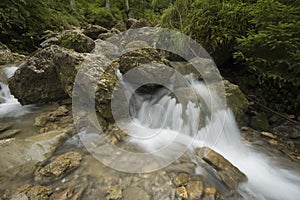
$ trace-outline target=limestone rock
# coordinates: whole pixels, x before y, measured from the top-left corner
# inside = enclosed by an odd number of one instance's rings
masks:
[[[60,177],[68,171],[72,169],[73,169],[79,165],[82,158],[79,152],[68,152],[67,153],[60,155],[48,164],[46,166],[40,167],[35,171],[35,180],[38,181],[46,181]]]
[[[18,129],[10,129],[8,130],[3,131],[5,132],[0,133],[0,141],[1,139],[10,138],[14,136],[22,130]]]
[[[152,25],[145,19],[141,19],[137,20],[128,20],[128,24],[132,23],[131,24],[130,28],[133,29],[145,27],[149,27]]]
[[[183,200],[188,200],[188,196],[186,188],[183,186],[176,188],[176,193],[177,197],[179,197]]]
[[[101,26],[97,25],[91,25],[86,29],[85,29],[83,33],[94,40],[96,40],[100,34],[105,33],[109,32],[108,31],[107,29]]]
[[[0,65],[4,65],[8,64],[19,63],[25,60],[26,58],[26,56],[18,54],[19,53],[14,53],[5,45],[0,42]],[[0,76],[1,77],[1,73]],[[1,78],[0,79],[1,82]]]
[[[203,191],[203,185],[201,181],[192,181],[188,182],[188,183],[186,187],[188,196],[188,199],[190,200],[197,200],[201,199],[201,198]]]
[[[207,147],[201,147],[203,148],[198,148],[195,150],[196,158],[199,164],[203,166],[209,173],[213,175],[221,182],[227,185],[229,188],[234,189],[239,185],[239,183],[245,182],[247,179],[246,175],[233,165],[221,155],[213,150]]]
[[[151,198],[151,196],[146,192],[142,189],[138,187],[130,187],[123,190],[123,200],[134,200],[132,199],[139,200],[150,200]]]
[[[5,124],[4,122],[2,123],[1,121],[0,126],[0,132],[4,131],[12,127],[13,123],[6,122]]]
[[[223,83],[224,83],[226,99],[227,101],[227,106],[232,109],[233,113],[238,117],[242,115],[247,107],[248,107],[249,103],[246,97],[242,92],[238,86],[234,84],[229,82],[228,80],[224,80]]]
[[[122,189],[117,186],[113,186],[109,188],[107,192],[109,194],[106,197],[107,200],[122,200]]]
[[[119,68],[122,73],[125,73],[131,69],[132,69],[140,65],[155,62],[161,62],[161,59],[159,53],[154,49],[137,49],[124,54],[120,57],[120,66]]]
[[[3,196],[3,199],[18,200],[48,200],[52,192],[52,190],[50,187],[38,185],[32,185],[26,184],[28,185],[24,185],[18,188],[6,190]]]
[[[188,174],[184,173],[180,173],[175,177],[174,177],[173,181],[176,186],[180,186],[184,185],[189,181],[190,177]]]
[[[25,63],[21,64],[12,77],[8,81],[10,90],[13,95],[23,104],[42,103],[56,100],[65,98],[66,94],[59,83],[59,78],[57,75],[55,67],[53,62],[54,52],[60,47],[52,46],[41,50],[28,59]]]
[[[45,160],[52,155],[53,152],[61,145],[69,131],[68,129],[62,129],[49,132],[42,134],[31,136],[25,139],[12,139],[0,140],[0,174],[1,178],[0,180],[0,184],[5,183],[11,176],[15,179],[27,176],[31,174],[34,170],[35,166],[37,163]]]
[[[40,44],[43,48],[48,47],[52,45],[58,45],[65,48],[75,50],[76,52],[83,53],[88,53],[92,51],[94,49],[95,45],[94,40],[89,37],[83,34],[81,30],[67,30],[53,37],[49,38]]]

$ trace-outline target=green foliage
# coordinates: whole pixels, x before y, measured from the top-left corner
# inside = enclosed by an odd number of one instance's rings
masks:
[[[215,0],[198,0],[194,1],[188,0],[177,0],[174,5],[171,5],[165,12],[162,19],[163,26],[177,29],[193,38],[203,45],[209,53],[213,54],[218,51],[225,49],[230,52],[233,48],[235,41],[235,37],[244,35],[248,27],[248,9],[247,4],[240,0],[229,0],[225,1]]]
[[[249,29],[247,35],[244,36],[237,39],[238,43],[236,47],[237,51],[234,55],[239,62],[243,62],[250,67],[250,69],[258,75],[259,82],[262,83],[272,80],[272,82],[280,87],[287,83],[290,83],[296,87],[300,86],[300,34],[299,30],[300,24],[300,1],[298,0],[289,2],[276,0],[258,0],[256,4],[253,4],[250,14],[253,29]]]

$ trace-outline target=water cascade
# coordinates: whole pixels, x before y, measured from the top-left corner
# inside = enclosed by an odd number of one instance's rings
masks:
[[[29,106],[23,106],[19,103],[17,99],[15,99],[13,95],[11,95],[9,88],[7,84],[3,82],[0,82],[0,118],[14,117],[18,117],[28,113]],[[11,67],[5,67],[1,69],[0,70],[3,70],[5,77],[5,78],[9,79],[14,73],[17,69],[17,67],[13,66]]]
[[[298,173],[290,169],[280,168],[276,166],[276,161],[264,154],[256,151],[253,147],[246,145],[243,141],[233,113],[230,109],[220,109],[206,115],[205,118],[205,126],[199,128],[196,136],[194,138],[191,134],[197,127],[196,125],[202,116],[194,103],[189,102],[184,111],[183,105],[176,103],[175,98],[171,98],[168,91],[162,89],[158,94],[150,99],[146,99],[141,96],[135,97],[136,105],[141,105],[137,108],[133,109],[135,118],[129,123],[127,128],[132,135],[129,141],[142,149],[143,151],[151,153],[162,159],[173,156],[175,151],[183,151],[189,144],[189,149],[192,153],[196,147],[207,146],[223,155],[227,159],[248,176],[248,183],[241,184],[239,189],[244,199],[263,199],[292,200],[297,199],[300,195],[300,177]],[[188,76],[187,78],[193,87],[204,100],[205,104],[216,103],[210,99],[210,94],[205,84]],[[160,151],[164,154],[158,153],[163,147],[168,147],[168,151]],[[200,109],[204,107],[200,105]],[[182,116],[185,116],[185,120]]]

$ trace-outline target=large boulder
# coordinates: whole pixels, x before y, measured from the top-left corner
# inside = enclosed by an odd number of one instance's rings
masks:
[[[227,106],[232,109],[233,113],[238,117],[242,116],[244,113],[244,112],[249,105],[249,102],[245,95],[243,94],[238,85],[236,85],[226,80],[223,81],[224,85],[226,98],[227,102]]]
[[[203,148],[199,148],[195,149],[196,159],[200,165],[204,167],[204,168],[207,172],[215,177],[220,183],[224,184],[231,189],[236,189],[240,183],[247,181],[247,179],[246,175],[237,168],[221,155],[215,151],[207,147],[201,147]]]
[[[100,34],[105,33],[109,32],[107,31],[109,30],[101,26],[97,25],[91,25],[86,29],[85,29],[83,33],[94,40],[96,40]]]
[[[53,45],[58,45],[65,48],[75,50],[76,52],[83,53],[88,53],[92,51],[95,47],[95,45],[94,40],[87,36],[82,33],[82,30],[67,30],[55,36],[49,38],[42,42],[41,45],[44,48]]]
[[[60,81],[58,75],[57,77],[56,69],[54,65],[53,60],[55,52],[59,47],[55,46],[51,46],[41,50],[27,60],[27,61],[20,65],[18,69],[13,76],[8,81],[11,92],[22,104],[28,104],[48,102],[58,100],[66,97],[66,94],[63,89],[59,83]]]

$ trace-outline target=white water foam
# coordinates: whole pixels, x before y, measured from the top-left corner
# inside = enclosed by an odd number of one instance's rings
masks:
[[[8,85],[2,82],[0,82],[0,99],[4,100],[4,102],[0,104],[0,118],[13,117],[18,117],[23,115],[29,112],[29,107],[27,106],[22,106],[18,101],[13,95],[11,95]],[[7,79],[13,76],[14,73],[17,69],[17,67],[13,66],[11,67],[6,67],[2,69],[4,72],[7,78]]]
[[[206,118],[206,125],[198,130],[198,134],[194,137],[191,136],[196,127],[194,122],[198,122],[200,118],[199,111],[193,103],[189,103],[186,109],[188,119],[184,121],[183,116],[182,106],[169,96],[165,96],[158,99],[147,100],[142,103],[138,111],[136,111],[136,118],[128,125],[128,129],[131,136],[130,142],[138,146],[147,152],[151,153],[159,158],[163,158],[177,155],[176,152],[183,152],[188,145],[192,152],[195,147],[204,146],[208,146],[221,154],[248,176],[248,182],[240,186],[241,193],[245,199],[255,199],[294,200],[300,198],[300,176],[299,172],[288,169],[283,169],[276,166],[271,157],[258,152],[243,143],[233,114],[230,109],[220,109],[217,105],[213,105],[216,109],[210,110],[210,118]],[[204,83],[188,78],[192,85],[204,100],[206,104],[213,103],[218,102],[210,99],[212,97]],[[212,98],[218,98],[216,94]]]

